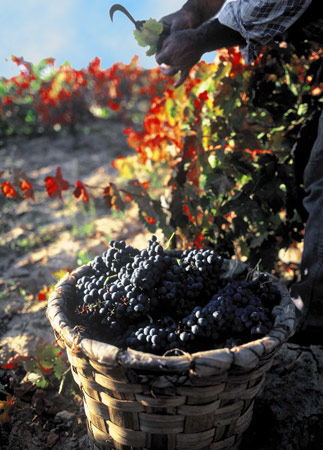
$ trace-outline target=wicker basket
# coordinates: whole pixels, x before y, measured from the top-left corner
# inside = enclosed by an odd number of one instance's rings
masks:
[[[263,387],[265,374],[271,366],[274,355],[284,341],[293,334],[295,325],[295,310],[285,286],[278,284],[282,297],[281,305],[274,308],[275,323],[272,331],[264,338],[230,349],[220,349],[174,357],[153,355],[132,350],[120,350],[114,346],[81,337],[72,327],[68,318],[75,305],[75,282],[91,270],[88,266],[83,266],[71,274],[67,274],[57,285],[54,293],[50,296],[47,314],[60,346],[66,349],[74,378],[82,391],[91,447],[95,450],[105,450],[109,449],[126,450],[152,449],[157,450],[220,450],[238,449],[244,432],[249,426],[252,416],[255,397]]]

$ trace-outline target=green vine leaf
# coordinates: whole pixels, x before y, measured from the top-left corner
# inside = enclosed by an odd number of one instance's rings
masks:
[[[27,378],[27,379],[38,387],[42,389],[44,389],[48,387],[49,383],[41,372],[42,371],[36,371],[38,372],[34,372],[28,373]]]
[[[163,30],[163,24],[151,18],[145,22],[140,30],[134,30],[134,34],[135,38],[140,46],[144,47],[149,46],[149,48],[146,53],[147,56],[153,56],[157,51],[157,46],[159,39],[160,35]]]

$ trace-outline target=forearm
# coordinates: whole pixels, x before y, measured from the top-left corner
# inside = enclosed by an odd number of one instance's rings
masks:
[[[182,10],[193,12],[199,17],[199,23],[201,24],[205,22],[216,15],[222,7],[226,0],[189,0],[183,5]]]
[[[245,40],[240,33],[226,26],[221,24],[217,18],[212,20],[199,26],[197,30],[199,35],[204,52],[213,51],[225,47],[241,46],[246,44]]]

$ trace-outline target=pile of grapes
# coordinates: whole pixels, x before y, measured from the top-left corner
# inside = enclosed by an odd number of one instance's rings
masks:
[[[243,279],[230,279],[223,277],[224,267],[223,258],[213,250],[194,249],[182,251],[165,251],[157,241],[157,237],[153,236],[148,240],[147,248],[141,251],[128,245],[123,241],[111,241],[109,249],[91,262],[92,274],[79,279],[76,287],[77,303],[75,318],[76,323],[84,328],[90,337],[124,348],[128,347],[141,351],[157,354],[200,351],[239,344],[264,336],[273,325],[271,311],[280,302],[280,293],[266,274],[258,274],[257,278],[252,279],[244,274]]]

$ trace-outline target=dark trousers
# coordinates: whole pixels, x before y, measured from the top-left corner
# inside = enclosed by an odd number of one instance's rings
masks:
[[[305,321],[302,326],[305,328],[308,326],[323,326],[323,111],[319,121],[317,137],[311,151],[310,157],[304,172],[304,188],[306,195],[304,199],[304,206],[309,215],[306,223],[304,241],[304,247],[301,264],[301,281],[293,286],[291,290],[292,298],[300,297],[304,304],[301,314]]]

